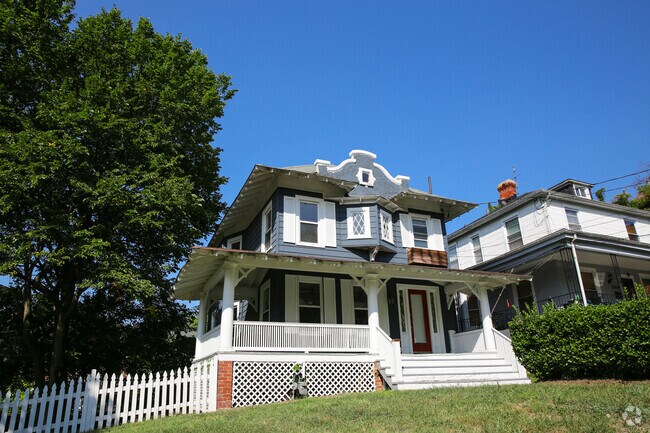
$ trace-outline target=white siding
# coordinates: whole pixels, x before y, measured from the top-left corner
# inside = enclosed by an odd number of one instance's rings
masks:
[[[514,217],[518,217],[524,246],[556,231],[569,228],[565,211],[565,207],[577,210],[580,223],[583,231],[596,234],[611,236],[623,239],[629,239],[623,219],[629,219],[635,221],[635,227],[641,242],[650,243],[650,217],[646,218],[629,217],[615,211],[608,211],[594,208],[572,202],[565,202],[551,199],[545,208],[541,199],[537,199],[473,231],[469,232],[456,240],[457,245],[459,268],[464,269],[476,264],[474,257],[471,239],[477,233],[480,237],[483,261],[493,259],[509,251],[504,223]]]

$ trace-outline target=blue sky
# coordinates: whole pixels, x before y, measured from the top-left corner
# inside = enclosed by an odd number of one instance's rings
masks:
[[[133,20],[147,16],[159,32],[180,34],[206,53],[213,71],[229,73],[238,92],[228,106],[215,142],[222,150],[222,174],[231,179],[223,191],[226,202],[231,203],[255,163],[283,166],[311,163],[317,158],[341,162],[351,149],[365,149],[378,154],[378,161],[392,173],[411,176],[411,186],[427,190],[427,176],[432,176],[434,193],[479,203],[497,199],[496,185],[517,170],[520,192],[550,186],[568,177],[596,182],[650,167],[650,1],[603,2],[459,1],[394,2],[376,1],[125,1],[81,0],[77,9],[79,16],[88,16],[114,4]],[[485,213],[484,206],[448,225],[451,231]],[[635,177],[603,185],[612,188],[634,183]]]
[[[392,173],[411,176],[411,186],[427,190],[427,176],[433,177],[433,193],[473,202],[497,201],[496,184],[510,176],[515,165],[521,192],[550,186],[568,177],[595,182],[650,168],[650,3],[646,1],[405,1],[246,1],[80,0],[76,11],[82,18],[114,5],[135,21],[141,16],[149,18],[158,32],[180,34],[206,53],[213,71],[230,74],[239,92],[228,105],[215,143],[222,148],[222,174],[231,179],[223,191],[225,201],[231,203],[255,163],[284,166],[312,163],[317,157],[339,163],[353,149],[365,149],[378,154],[378,161]],[[447,225],[450,232],[485,213],[485,205]],[[636,182],[634,177],[604,185],[611,189]]]

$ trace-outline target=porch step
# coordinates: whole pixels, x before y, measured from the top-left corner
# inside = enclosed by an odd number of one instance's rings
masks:
[[[382,374],[392,389],[421,389],[439,387],[464,386],[477,386],[485,384],[520,384],[531,383],[528,379],[522,376],[517,367],[507,362],[494,351],[485,351],[469,353],[443,354],[402,355],[402,380],[396,381],[394,372],[384,363],[380,363]]]
[[[517,385],[530,384],[530,379],[514,378],[496,378],[486,379],[488,378],[482,380],[468,379],[458,379],[446,381],[425,382],[405,383],[397,383],[393,385],[393,389],[400,390],[407,390],[426,389],[448,387],[464,387],[490,385]]]

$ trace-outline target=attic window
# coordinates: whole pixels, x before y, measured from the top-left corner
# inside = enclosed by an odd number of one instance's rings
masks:
[[[375,178],[373,174],[372,170],[368,169],[360,168],[357,174],[357,178],[360,184],[363,185],[372,187],[374,184]]]

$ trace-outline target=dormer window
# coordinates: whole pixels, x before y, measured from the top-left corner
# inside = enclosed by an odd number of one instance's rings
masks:
[[[583,197],[587,198],[588,196],[586,187],[582,187],[576,186],[574,187],[575,193],[575,195],[579,197]]]
[[[371,169],[359,168],[357,175],[357,178],[360,184],[366,186],[372,187],[374,185],[374,181],[376,180]]]
[[[299,241],[305,243],[318,244],[318,204],[313,202],[299,200]]]

